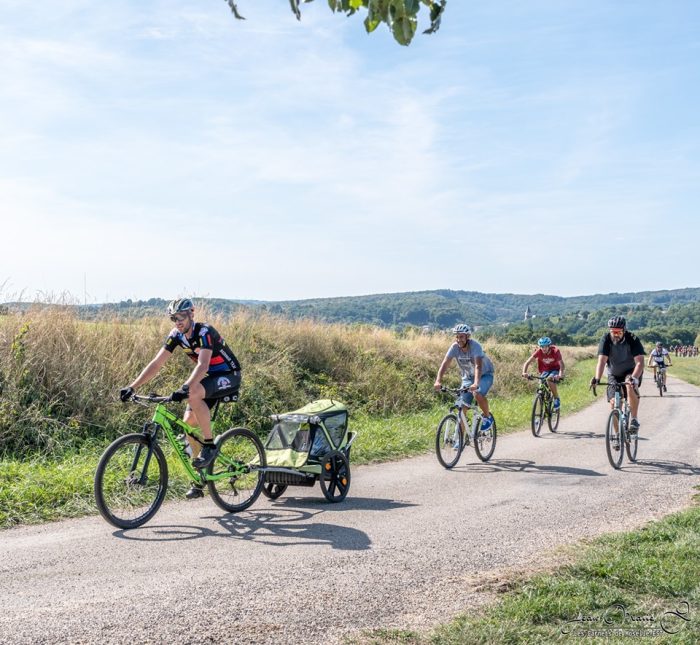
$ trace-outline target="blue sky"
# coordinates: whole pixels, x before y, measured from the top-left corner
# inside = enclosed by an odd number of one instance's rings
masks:
[[[323,0],[304,5],[301,23],[295,20],[285,0],[238,0],[246,22],[234,20],[223,0],[116,1],[60,0],[50,3],[0,0],[0,211],[4,240],[0,263],[0,300],[66,297],[91,302],[185,295],[264,300],[278,300],[450,288],[482,291],[571,295],[698,286],[700,181],[700,1],[575,0],[483,3],[449,0],[441,29],[434,36],[417,36],[408,49],[395,44],[384,26],[368,37],[359,18],[333,15]]]

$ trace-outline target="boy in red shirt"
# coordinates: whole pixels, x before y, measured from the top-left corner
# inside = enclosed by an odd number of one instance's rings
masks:
[[[560,350],[554,345],[549,337],[543,337],[538,340],[538,347],[524,364],[522,370],[522,375],[527,377],[529,365],[536,359],[540,376],[550,376],[549,383],[554,399],[554,410],[560,408],[560,402],[557,385],[556,383],[564,377],[564,362]]]

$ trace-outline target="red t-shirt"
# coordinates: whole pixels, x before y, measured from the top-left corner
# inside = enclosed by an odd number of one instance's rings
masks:
[[[538,370],[540,373],[554,370],[561,370],[561,362],[562,358],[560,350],[555,346],[551,344],[549,353],[545,355],[541,347],[535,353],[535,357],[537,358]]]

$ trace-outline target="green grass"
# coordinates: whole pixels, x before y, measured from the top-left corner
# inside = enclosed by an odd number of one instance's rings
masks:
[[[678,357],[672,356],[672,366],[668,369],[668,374],[692,384],[700,386],[700,358],[697,357],[691,358]]]
[[[41,522],[95,513],[92,489],[94,473],[99,457],[106,445],[92,441],[83,444],[79,451],[62,457],[35,456],[25,460],[7,459],[0,461],[0,527]],[[350,427],[359,433],[353,446],[352,461],[357,464],[395,460],[433,451],[435,430],[440,419],[447,412],[451,399],[447,396],[435,394],[436,406],[430,411],[380,418],[363,415],[351,416]],[[531,381],[524,389],[526,393],[507,398],[490,397],[492,411],[497,421],[499,433],[503,434],[528,426],[535,383]],[[594,360],[588,359],[569,368],[567,380],[559,386],[562,400],[562,416],[581,409],[593,401],[586,384],[593,370]],[[169,454],[169,469],[170,477],[168,494],[169,498],[181,498],[188,485],[182,467]]]
[[[354,463],[364,463],[393,460],[424,453],[434,448],[435,433],[438,422],[447,412],[452,399],[444,395],[435,397],[442,401],[431,410],[416,414],[398,415],[385,420],[363,416],[351,418],[352,428],[358,431],[359,435],[354,445],[352,458]],[[506,434],[529,426],[534,392],[536,388],[536,382],[532,381],[528,393],[506,398],[489,398],[491,410],[496,420],[499,434]],[[579,362],[568,370],[567,379],[558,387],[562,404],[561,417],[584,408],[592,403],[593,398],[588,389],[588,383],[595,367],[595,358]]]
[[[383,630],[366,634],[358,641],[378,645],[391,643],[457,645],[476,643],[541,643],[578,641],[582,642],[629,643],[635,642],[700,643],[700,509],[696,506],[629,533],[605,536],[588,545],[572,564],[561,567],[553,573],[540,575],[518,583],[497,603],[480,612],[464,615],[428,634],[421,634],[405,630]],[[656,635],[643,638],[622,635],[601,637],[581,636],[580,631],[607,630],[647,630],[646,635],[656,629]],[[665,613],[682,611],[690,620],[667,614],[662,624],[675,635],[665,632],[660,621]],[[614,606],[620,604],[626,608],[626,619]],[[689,603],[689,614],[685,607],[685,602]],[[603,622],[607,615],[611,624]]]

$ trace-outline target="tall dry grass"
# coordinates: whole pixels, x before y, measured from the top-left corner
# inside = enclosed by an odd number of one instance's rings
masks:
[[[161,346],[172,325],[165,317],[126,321],[119,320],[91,322],[78,319],[71,307],[36,307],[24,314],[0,315],[0,455],[21,455],[28,451],[58,453],[78,447],[82,442],[137,428],[144,420],[143,409],[119,403],[117,390],[132,381]],[[241,312],[226,320],[199,311],[197,318],[215,325],[243,365],[243,384],[238,405],[221,407],[221,425],[244,424],[259,430],[266,429],[269,414],[293,409],[316,398],[337,398],[347,403],[351,410],[380,416],[429,409],[435,402],[432,385],[436,370],[452,338],[441,334],[402,333],[367,326],[333,325]],[[494,395],[524,392],[529,387],[518,376],[530,349],[520,346],[486,344],[486,349],[495,361],[497,375]],[[169,394],[185,380],[193,364],[178,350],[157,378],[141,390]],[[586,355],[586,350],[576,349],[565,352],[565,359]],[[450,377],[456,385],[459,376],[455,367]]]

